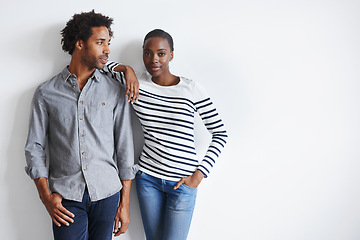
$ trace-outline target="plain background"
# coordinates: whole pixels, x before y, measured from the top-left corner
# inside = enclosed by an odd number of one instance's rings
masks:
[[[230,138],[227,146],[208,179],[204,180],[200,186],[197,204],[189,236],[190,240],[217,239],[262,240],[360,240],[360,123],[360,2],[348,0],[317,0],[189,1],[157,1],[69,1],[14,0],[1,2],[1,39],[0,150],[0,238],[8,240],[43,240],[52,239],[50,218],[38,197],[35,185],[24,172],[24,145],[27,133],[30,103],[35,88],[63,69],[71,58],[61,50],[60,31],[73,14],[93,10],[114,17],[111,59],[133,66],[138,71],[142,71],[141,48],[143,36],[153,28],[161,28],[171,33],[175,41],[175,58],[171,64],[171,72],[201,82],[212,97],[226,125]],[[131,197],[131,224],[127,233],[118,239],[141,240],[144,236],[134,185]],[[197,143],[200,155],[206,148],[210,136],[198,122]],[[138,125],[134,119],[134,126],[139,133]]]

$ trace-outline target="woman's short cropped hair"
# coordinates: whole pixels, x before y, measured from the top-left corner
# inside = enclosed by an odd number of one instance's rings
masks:
[[[174,51],[174,46],[173,39],[170,34],[161,29],[154,29],[147,34],[144,39],[143,46],[144,48],[145,42],[145,41],[151,38],[155,37],[159,37],[167,40],[169,44],[171,51]]]

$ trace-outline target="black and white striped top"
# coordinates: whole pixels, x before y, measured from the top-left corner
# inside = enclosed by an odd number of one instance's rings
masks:
[[[132,105],[141,123],[143,129],[145,141],[139,162],[140,170],[152,176],[167,180],[177,181],[184,177],[191,175],[198,169],[207,177],[226,143],[227,135],[224,125],[211,100],[205,90],[195,81],[182,77],[177,85],[171,86],[160,86],[153,82],[150,75],[143,74],[142,76],[138,77],[140,86],[139,93],[139,98],[137,102]],[[196,111],[212,136],[212,140],[204,157],[199,161],[196,154],[194,139],[194,115]],[[117,64],[110,61],[104,69],[106,72],[110,70],[111,74],[124,84],[125,82],[123,75],[112,71]]]

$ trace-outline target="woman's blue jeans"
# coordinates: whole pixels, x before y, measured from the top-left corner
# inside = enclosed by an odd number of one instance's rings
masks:
[[[53,223],[53,232],[55,240],[112,240],[112,235],[115,215],[119,204],[120,193],[119,192],[107,198],[95,202],[91,202],[87,189],[83,196],[82,202],[79,202],[63,199],[62,204],[64,207],[75,215],[74,222],[68,226],[62,225],[59,227]]]
[[[195,204],[197,192],[197,188],[192,188],[183,184],[176,190],[173,189],[177,182],[165,180],[153,177],[139,170],[136,177],[136,184],[139,203],[144,227],[147,240],[186,240],[189,230]]]

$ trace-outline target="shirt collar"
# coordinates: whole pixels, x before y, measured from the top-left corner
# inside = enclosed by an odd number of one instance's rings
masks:
[[[76,77],[75,75],[69,72],[68,67],[69,66],[66,66],[61,73],[61,75],[65,82],[69,80],[70,77]],[[99,82],[102,74],[101,73],[98,69],[95,69],[94,73],[91,75],[89,79],[93,79],[98,82]]]

